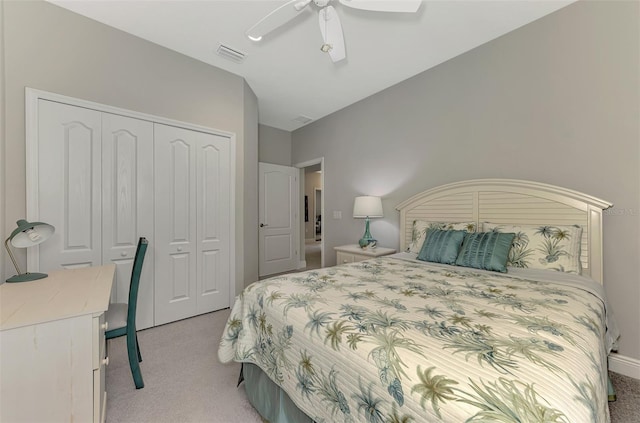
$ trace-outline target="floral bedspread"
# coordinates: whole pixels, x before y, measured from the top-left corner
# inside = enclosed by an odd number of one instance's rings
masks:
[[[603,300],[589,291],[578,287],[465,268],[417,263],[389,257],[277,277],[252,284],[237,298],[225,328],[218,352],[221,361],[251,362],[257,365],[285,390],[301,410],[318,422],[608,422],[606,365],[605,310]]]

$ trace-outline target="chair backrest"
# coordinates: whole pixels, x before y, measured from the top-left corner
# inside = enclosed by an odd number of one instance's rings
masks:
[[[127,331],[133,331],[134,334],[136,330],[135,323],[136,319],[137,301],[140,280],[144,259],[148,244],[148,240],[144,237],[140,237],[137,247],[136,254],[134,260],[130,283],[127,319]]]

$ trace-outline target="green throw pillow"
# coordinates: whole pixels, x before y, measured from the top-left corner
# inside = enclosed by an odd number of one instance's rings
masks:
[[[467,232],[463,230],[443,230],[431,228],[427,230],[426,238],[417,258],[423,261],[434,262],[446,264],[455,264],[461,245]]]
[[[460,266],[469,267],[493,271],[503,272],[507,271],[506,265],[511,244],[515,234],[511,233],[485,232],[477,232],[475,233],[467,233],[455,263]]]

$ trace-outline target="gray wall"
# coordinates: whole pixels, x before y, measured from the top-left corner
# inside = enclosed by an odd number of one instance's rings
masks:
[[[361,236],[362,224],[350,217],[355,195],[382,195],[385,218],[372,220],[371,231],[383,246],[399,247],[398,214],[394,208],[401,201],[428,188],[455,181],[479,178],[507,178],[531,180],[567,187],[613,202],[616,206],[604,216],[605,278],[606,290],[622,331],[620,354],[640,360],[640,158],[639,7],[637,2],[580,1],[432,69],[293,132],[293,163],[325,157],[325,250],[327,265],[335,263],[334,246],[354,242]],[[333,210],[342,211],[342,220],[331,219]]]
[[[244,147],[243,171],[244,177],[244,203],[242,207],[244,211],[244,226],[238,229],[244,231],[244,239],[243,252],[236,259],[237,270],[243,268],[244,272],[243,278],[238,278],[239,281],[244,280],[244,287],[259,279],[259,262],[258,239],[259,235],[258,226],[259,217],[258,208],[258,158],[259,154],[258,139],[259,135],[258,120],[258,98],[245,81],[244,86],[244,120],[245,124],[244,133],[245,142]]]
[[[286,166],[291,166],[292,142],[292,137],[291,132],[260,124],[258,129],[259,149],[259,161],[261,162]]]
[[[42,1],[5,1],[2,22],[4,34],[5,98],[3,102],[6,126],[4,132],[6,155],[1,163],[5,181],[6,207],[2,225],[5,236],[13,229],[16,220],[25,216],[25,143],[24,88],[30,87],[236,133],[237,142],[236,203],[236,289],[257,279],[257,234],[253,234],[257,220],[257,135],[257,100],[242,78]],[[5,255],[3,259],[3,280],[14,270]],[[19,258],[24,266],[26,255],[20,250]]]

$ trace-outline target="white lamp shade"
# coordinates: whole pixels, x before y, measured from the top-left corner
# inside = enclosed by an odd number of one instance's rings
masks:
[[[383,210],[381,201],[381,197],[369,196],[360,196],[355,198],[353,213],[353,218],[379,218],[383,217]]]
[[[42,222],[28,222],[25,220],[20,220],[17,222],[18,228],[14,230],[9,238],[13,246],[17,248],[26,248],[37,245],[45,241],[53,234],[55,230],[53,226]]]

